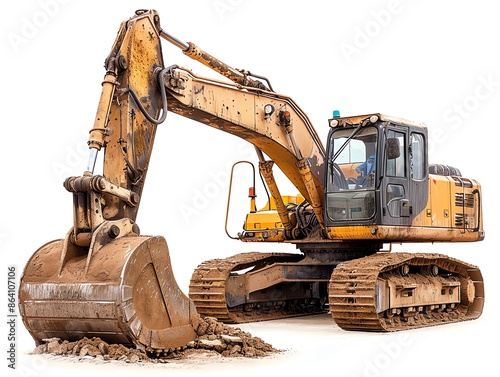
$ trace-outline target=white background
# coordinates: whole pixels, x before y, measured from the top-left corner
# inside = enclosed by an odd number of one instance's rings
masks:
[[[124,1],[28,0],[4,3],[1,30],[2,114],[0,252],[5,282],[8,265],[16,265],[19,277],[28,257],[44,243],[64,236],[72,225],[72,196],[61,187],[65,177],[82,174],[88,156],[85,145],[95,114],[104,73],[103,65],[121,21],[131,17],[137,8],[158,9],[164,29],[181,40],[193,42],[228,64],[268,77],[276,91],[291,96],[309,116],[325,142],[328,129],[327,120],[336,108],[343,116],[378,112],[424,122],[429,126],[430,161],[457,166],[465,177],[478,179],[483,184],[485,241],[476,244],[400,245],[396,250],[441,252],[480,266],[486,283],[486,303],[483,316],[478,321],[411,331],[403,334],[363,334],[340,331],[327,316],[247,325],[246,330],[289,352],[267,360],[216,361],[200,365],[168,366],[148,369],[146,373],[177,374],[208,373],[250,375],[264,371],[289,375],[329,373],[339,376],[460,375],[483,374],[498,367],[493,352],[499,333],[495,318],[498,311],[496,273],[498,234],[494,217],[497,206],[493,179],[497,147],[500,88],[499,16],[492,1],[413,0],[313,1],[238,0]],[[192,270],[202,261],[252,250],[295,251],[282,245],[245,245],[229,239],[224,232],[228,174],[231,163],[243,159],[257,160],[246,142],[169,113],[167,121],[159,128],[138,221],[143,234],[163,235],[167,240],[177,281],[186,294]],[[43,360],[29,355],[35,344],[19,320],[18,329],[18,374],[44,377],[70,371],[74,375],[113,371],[110,367]],[[181,51],[164,41],[163,50],[166,65],[181,64],[200,74],[218,77],[182,55]],[[234,208],[231,230],[239,231],[247,204],[246,197],[239,212]],[[120,368],[120,375],[144,371],[139,366]],[[6,356],[1,358],[0,368],[7,368]],[[8,342],[5,334],[1,349],[6,351]],[[7,311],[7,284],[3,309]]]

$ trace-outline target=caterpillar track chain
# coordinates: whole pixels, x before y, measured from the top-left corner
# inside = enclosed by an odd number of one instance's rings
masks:
[[[344,330],[382,331],[394,331],[476,319],[481,315],[484,303],[484,285],[480,270],[475,266],[441,254],[399,253],[378,254],[342,263],[334,270],[329,286],[329,302],[330,310],[335,321]]]
[[[323,297],[312,298],[307,294],[301,295],[295,291],[288,295],[279,284],[285,274],[281,270],[285,265],[287,270],[291,271],[304,267],[301,261],[305,256],[298,254],[252,252],[239,254],[225,259],[216,259],[204,262],[197,267],[192,276],[189,288],[189,297],[194,303],[199,314],[203,316],[211,316],[227,323],[243,323],[299,316],[325,312],[326,290]],[[251,275],[253,271],[258,271],[259,277],[264,277],[261,288],[267,293],[261,295],[262,301],[257,298],[243,304],[231,305],[232,296],[240,293],[241,285],[238,277],[242,274]],[[327,283],[333,266],[317,266],[319,270],[323,269],[323,282]],[[249,292],[242,294],[248,296]]]
[[[205,262],[198,266],[191,278],[189,295],[201,315],[215,317],[226,323],[242,323],[298,316],[324,312],[329,308],[334,321],[344,330],[372,331],[387,332],[457,322],[477,318],[481,315],[484,302],[484,286],[481,273],[476,266],[440,254],[412,253],[381,253],[351,260],[333,265],[315,264],[302,255],[257,252],[240,254],[224,259],[216,259]],[[327,287],[327,302],[321,294],[298,297],[282,288],[276,288],[288,272],[301,269],[303,273],[306,266],[315,270],[307,278]],[[251,274],[255,272],[268,284],[262,287],[267,295],[250,297],[253,290]],[[239,295],[250,299],[243,304],[232,306],[233,297]],[[246,280],[238,278],[246,274]],[[259,302],[258,297],[264,298]]]

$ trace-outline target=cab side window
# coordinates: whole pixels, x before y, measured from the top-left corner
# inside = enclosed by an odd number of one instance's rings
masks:
[[[410,140],[411,145],[410,146],[410,175],[412,179],[417,180],[421,180],[425,178],[425,152],[424,135],[419,133],[412,133]]]
[[[405,164],[405,134],[394,130],[388,130],[388,138],[396,138],[399,142],[400,153],[398,158],[392,159],[388,159],[386,168],[387,176],[396,177],[402,177],[402,178],[406,177]]]

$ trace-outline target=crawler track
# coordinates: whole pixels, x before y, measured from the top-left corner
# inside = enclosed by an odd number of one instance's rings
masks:
[[[412,253],[401,253],[381,253],[340,263],[333,271],[328,283],[327,277],[329,309],[336,323],[345,330],[371,331],[395,331],[463,321],[477,318],[481,315],[484,302],[484,288],[481,273],[476,266],[440,254]],[[257,252],[240,254],[224,259],[216,259],[205,262],[198,266],[191,278],[189,296],[202,316],[211,316],[227,323],[243,323],[313,314],[326,311],[324,302],[305,299],[288,299],[282,297],[278,300],[269,299],[258,302],[228,307],[229,298],[240,286],[231,286],[228,282],[233,275],[262,269],[273,264],[283,264],[291,268],[309,263],[301,255],[274,253],[262,253]],[[400,307],[391,302],[396,298],[403,300],[415,300],[416,304],[407,304]],[[402,298],[400,289],[412,290],[415,286],[415,297]],[[439,293],[445,288],[446,292],[460,289],[442,301]],[[402,275],[398,272],[402,266],[408,266],[409,275]],[[429,271],[432,266],[436,272],[433,276]],[[317,280],[324,281],[318,275]]]
[[[306,315],[325,311],[325,308],[317,303],[306,300],[280,300],[268,302],[256,303],[249,305],[240,305],[229,309],[226,300],[226,283],[230,275],[236,271],[253,268],[258,269],[270,264],[278,262],[295,264],[304,257],[300,255],[278,253],[265,253],[255,252],[253,253],[243,253],[224,259],[216,259],[204,262],[196,268],[192,276],[189,288],[189,297],[194,303],[200,315],[214,317],[225,323],[243,323]]]
[[[332,315],[336,323],[342,328],[348,330],[379,331],[394,331],[463,321],[478,318],[481,314],[484,302],[484,287],[481,273],[477,267],[440,254],[426,254],[394,253],[392,254],[379,254],[342,263],[333,272],[329,287],[329,302]],[[436,265],[442,273],[460,282],[461,286],[461,303],[455,307],[437,308],[426,307],[412,308],[412,314],[405,313],[404,308],[399,315],[387,315],[387,312],[377,313],[377,306],[377,281],[386,277],[393,271],[404,265],[408,265],[414,269],[420,269],[425,266]],[[440,279],[435,278],[436,289],[441,289],[439,285]],[[418,279],[418,274],[413,278]]]

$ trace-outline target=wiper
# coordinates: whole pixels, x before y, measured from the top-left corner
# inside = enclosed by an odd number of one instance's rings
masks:
[[[363,126],[365,125],[367,120],[364,121],[359,123],[358,125],[348,137],[346,140],[335,154],[330,160],[332,164],[343,151],[349,142],[358,134],[362,127]]]
[[[330,176],[331,181],[335,184],[336,179],[337,177],[337,185],[341,188],[345,188],[346,183],[341,179],[342,175],[343,175],[341,170],[335,162],[338,157],[343,151],[351,140],[361,131],[362,127],[366,125],[367,122],[369,122],[369,118],[368,118],[358,124],[358,125],[348,137],[333,157],[328,160],[329,164]]]

